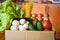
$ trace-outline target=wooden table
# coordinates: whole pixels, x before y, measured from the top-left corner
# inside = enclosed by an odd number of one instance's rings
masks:
[[[5,40],[5,35],[4,37],[5,34],[4,33],[0,33],[0,40]]]

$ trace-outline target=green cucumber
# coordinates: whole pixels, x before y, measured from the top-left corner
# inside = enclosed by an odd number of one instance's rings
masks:
[[[42,31],[42,26],[41,22],[37,22],[37,30]]]
[[[38,20],[36,18],[33,22],[33,25],[36,29],[37,25]]]
[[[36,30],[36,29],[30,22],[28,25],[28,29],[31,31]]]

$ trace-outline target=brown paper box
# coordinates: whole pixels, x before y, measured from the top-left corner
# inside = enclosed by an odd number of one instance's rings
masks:
[[[55,31],[16,31],[6,30],[5,33],[5,40],[55,40]]]

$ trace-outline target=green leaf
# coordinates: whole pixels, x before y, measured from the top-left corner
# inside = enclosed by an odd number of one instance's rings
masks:
[[[11,19],[16,18],[20,18],[18,17],[22,16],[22,18],[24,13],[23,10],[20,10],[19,6],[10,0],[6,0],[5,2],[1,3],[0,4],[0,32],[2,32],[6,29],[9,24],[11,24],[10,20],[11,22]],[[20,13],[20,11],[21,11],[21,12]],[[21,15],[20,16],[20,14],[21,14]]]
[[[8,15],[6,13],[2,13],[1,15],[0,13],[0,32],[1,32],[5,31],[2,29],[6,29],[9,24],[10,24],[10,20]]]
[[[24,10],[22,9],[20,9],[20,18],[23,18],[24,16]]]

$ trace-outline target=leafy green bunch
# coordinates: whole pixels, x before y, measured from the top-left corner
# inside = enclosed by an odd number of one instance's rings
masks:
[[[7,0],[4,2],[3,3],[0,3],[0,32],[4,32],[7,27],[11,24],[11,19],[13,19],[13,18],[20,18],[20,17],[23,17],[23,14],[24,14],[23,10],[21,8],[19,8],[19,6],[17,4],[13,3],[11,0]],[[22,11],[21,10],[22,10]],[[21,12],[20,11],[21,11]],[[22,12],[22,13],[21,13]]]

